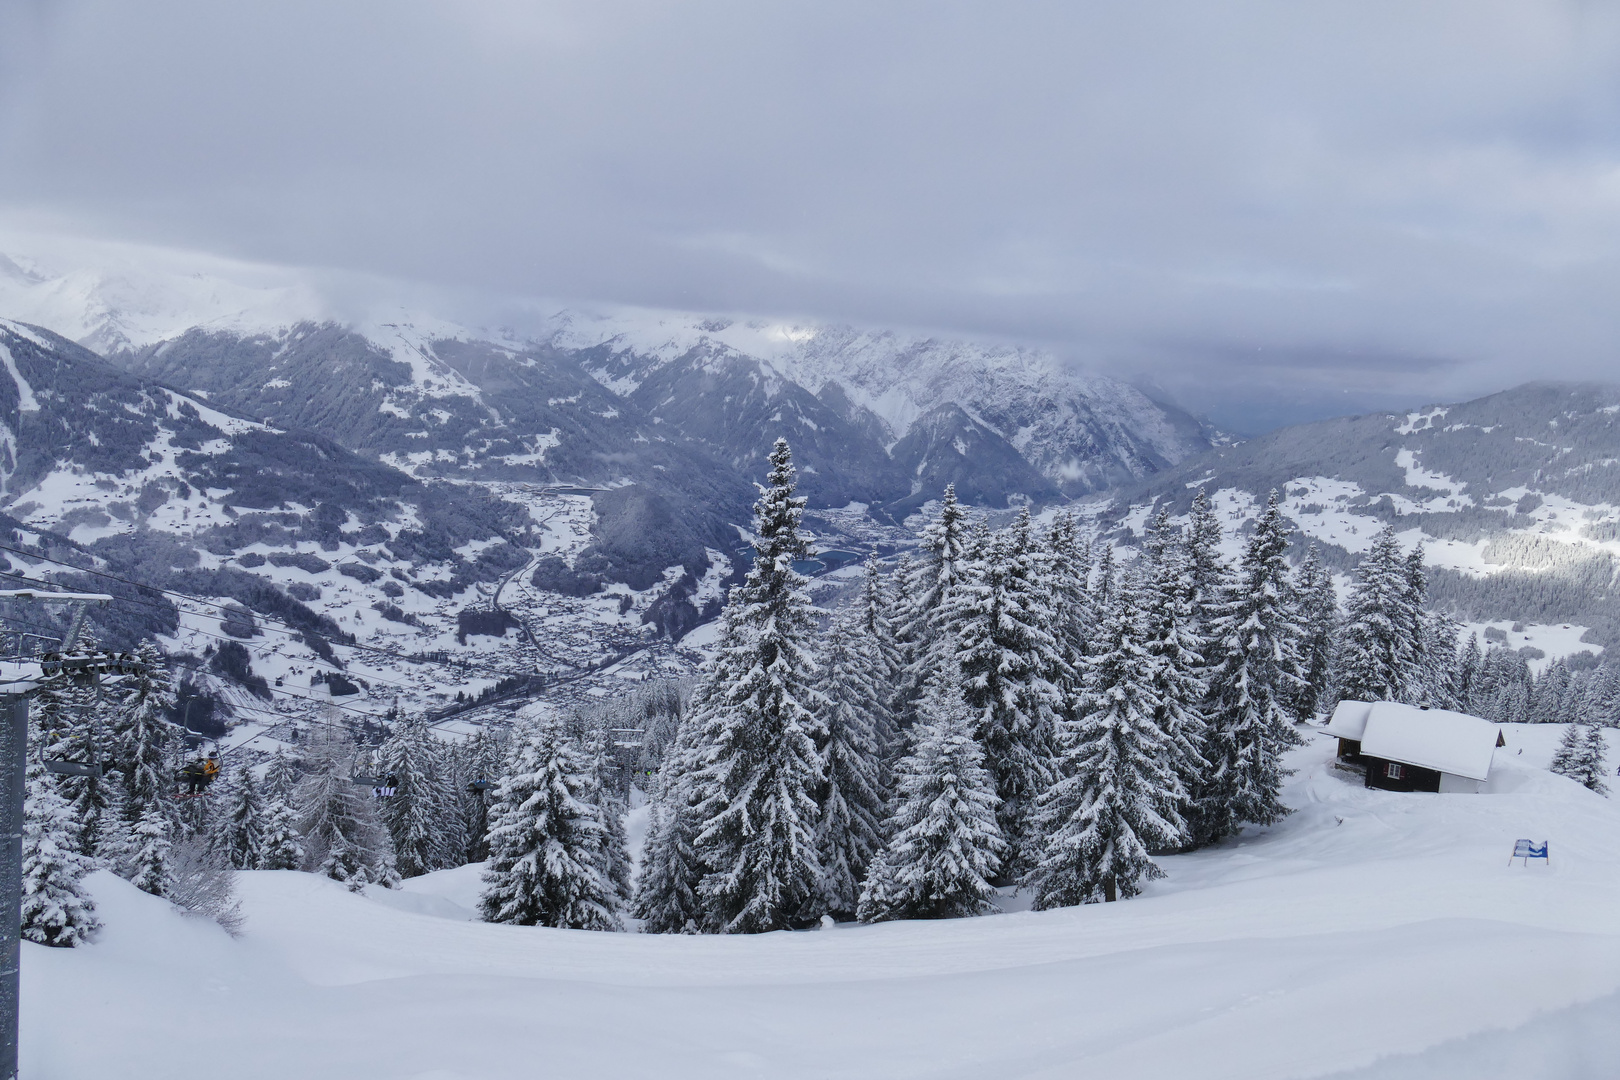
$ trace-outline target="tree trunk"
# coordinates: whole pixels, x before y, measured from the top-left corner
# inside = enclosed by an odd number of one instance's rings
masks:
[[[1103,879],[1103,884],[1105,899],[1106,902],[1115,902],[1117,899],[1117,889],[1116,878],[1110,875]]]

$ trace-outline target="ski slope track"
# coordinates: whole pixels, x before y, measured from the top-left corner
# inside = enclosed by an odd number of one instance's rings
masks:
[[[71,951],[24,945],[23,1070],[32,1077],[625,1077],[1037,1077],[1188,1078],[1610,1076],[1620,1047],[1619,811],[1613,803],[1544,770],[1562,727],[1509,728],[1487,794],[1447,796],[1370,791],[1332,766],[1333,742],[1321,736],[1291,756],[1290,818],[1210,850],[1162,860],[1169,876],[1132,901],[1042,913],[1015,910],[978,919],[858,926],[751,937],[690,937],[560,931],[473,923],[478,868],[464,866],[360,897],[325,879],[283,871],[239,874],[247,922],[237,941],[104,873],[91,880],[106,926],[94,943]],[[1551,840],[1551,866],[1507,864],[1519,836]]]

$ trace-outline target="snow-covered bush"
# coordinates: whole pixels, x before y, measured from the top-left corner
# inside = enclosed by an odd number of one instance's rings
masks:
[[[239,902],[234,899],[234,879],[232,871],[216,851],[201,838],[191,838],[176,844],[171,850],[164,896],[189,914],[211,919],[233,936],[240,932],[243,920]]]

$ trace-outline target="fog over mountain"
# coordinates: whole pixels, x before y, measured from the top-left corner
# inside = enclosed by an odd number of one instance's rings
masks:
[[[1015,10],[922,4],[689,5],[289,3],[254,9],[177,1],[149,7],[86,1],[6,7],[0,46],[0,227],[121,241],[409,281],[450,293],[913,329],[927,336],[1021,342],[1129,379],[1145,373],[1228,428],[1252,433],[1295,420],[1479,396],[1527,377],[1597,378],[1613,360],[1620,218],[1613,188],[1620,51],[1616,12],[1607,4],[1341,3],[1304,9],[1270,0],[1144,8],[1090,3],[1023,3]]]

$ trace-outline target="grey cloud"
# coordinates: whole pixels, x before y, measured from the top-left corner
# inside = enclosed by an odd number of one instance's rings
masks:
[[[61,3],[13,12],[0,120],[0,196],[6,219],[291,263],[401,276],[456,290],[844,319],[1034,340],[1089,364],[1147,372],[1189,403],[1251,380],[1318,401],[1295,414],[1398,394],[1421,400],[1547,375],[1599,376],[1612,370],[1620,279],[1620,39],[1608,5],[1498,2],[905,4],[283,3],[273,5]]]

